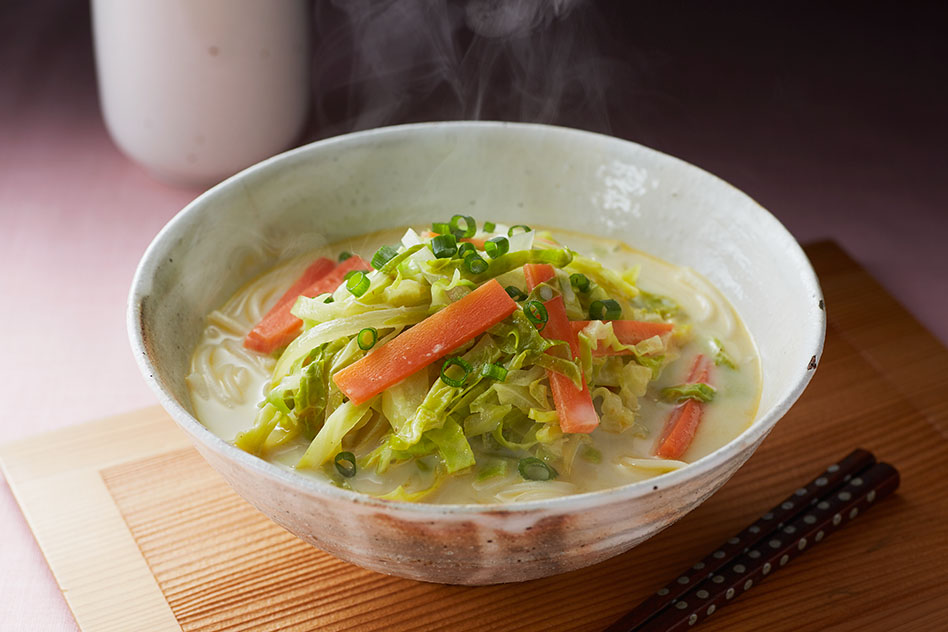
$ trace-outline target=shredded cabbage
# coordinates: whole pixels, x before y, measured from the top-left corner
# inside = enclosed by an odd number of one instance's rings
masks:
[[[497,235],[508,237],[509,251],[493,259],[475,245],[458,242],[464,256],[475,255],[484,261],[473,266],[461,256],[447,256],[440,241],[436,258],[431,247],[432,236],[407,229],[395,253],[377,270],[366,272],[370,287],[360,296],[353,295],[344,284],[331,293],[297,299],[291,313],[303,321],[302,331],[277,358],[253,426],[234,440],[239,447],[258,456],[304,442],[305,450],[295,467],[332,472],[332,459],[343,449],[357,454],[357,476],[399,476],[398,485],[377,497],[414,502],[435,493],[449,478],[469,471],[480,486],[520,481],[517,464],[522,458],[539,458],[567,474],[579,466],[592,467],[604,460],[586,434],[564,433],[548,376],[554,372],[567,376],[579,389],[586,383],[600,420],[598,432],[647,434],[638,416],[639,402],[664,366],[676,356],[675,344],[687,330],[676,326],[674,336],[655,336],[632,345],[622,344],[609,321],[592,320],[577,336],[579,355],[571,358],[569,342],[546,337],[522,310],[526,300],[549,301],[561,296],[569,320],[588,320],[592,301],[616,300],[622,308],[622,318],[670,319],[680,312],[675,302],[637,289],[638,268],[618,272],[557,244],[548,233],[526,230],[508,236],[508,227],[498,223],[491,232],[477,231],[478,240]],[[555,278],[534,288],[509,317],[366,402],[356,405],[334,384],[333,375],[494,278],[519,299],[526,295],[523,265],[540,262],[554,266]],[[569,492],[571,483],[527,480],[497,493],[499,499],[528,499]],[[661,391],[673,399],[705,397],[711,388],[704,384],[686,384]],[[463,378],[442,379],[441,366],[451,356],[464,360]],[[733,364],[716,338],[709,343],[718,363]],[[572,273],[584,274],[590,283],[575,291],[569,278]],[[359,332],[372,327],[374,345],[360,347]],[[356,480],[333,475],[337,485],[357,489]],[[418,466],[407,469],[401,465],[412,462]],[[631,461],[622,466],[642,467]]]

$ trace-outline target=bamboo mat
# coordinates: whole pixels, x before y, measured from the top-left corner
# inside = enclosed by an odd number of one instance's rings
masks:
[[[0,447],[2,467],[81,628],[87,632],[158,630],[530,630],[599,630],[828,465],[858,446],[899,467],[903,480],[899,492],[711,618],[701,630],[932,630],[948,628],[948,381],[948,352],[834,243],[819,243],[806,248],[824,286],[829,326],[824,356],[811,386],[756,453],[721,491],[677,524],[629,552],[593,567],[528,583],[474,588],[426,584],[380,575],[344,563],[295,539],[239,498],[200,457],[165,413],[156,407],[71,428]]]

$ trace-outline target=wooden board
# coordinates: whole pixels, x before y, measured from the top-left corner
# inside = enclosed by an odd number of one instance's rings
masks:
[[[599,630],[851,448],[864,447],[901,469],[901,491],[710,619],[702,630],[943,630],[948,604],[948,398],[948,352],[838,247],[822,242],[807,249],[824,285],[829,326],[825,354],[810,388],[752,458],[719,493],[680,522],[626,554],[587,569],[527,583],[477,588],[433,585],[384,576],[343,563],[295,539],[236,496],[191,447],[187,439],[159,407],[78,426],[2,447],[0,457],[8,480],[81,628],[88,632],[139,630],[530,630]]]

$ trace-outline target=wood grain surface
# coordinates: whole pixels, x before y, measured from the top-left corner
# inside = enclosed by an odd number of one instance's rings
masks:
[[[474,588],[428,584],[381,575],[346,564],[292,537],[234,494],[190,446],[186,438],[158,407],[3,446],[0,453],[4,470],[81,628],[89,632],[120,630],[530,630],[599,630],[828,465],[856,447],[867,448],[902,471],[900,491],[712,617],[701,630],[932,630],[948,628],[948,475],[948,352],[835,244],[819,243],[806,248],[823,283],[829,325],[825,351],[812,385],[756,453],[721,491],[678,523],[628,553],[593,567],[528,583]]]

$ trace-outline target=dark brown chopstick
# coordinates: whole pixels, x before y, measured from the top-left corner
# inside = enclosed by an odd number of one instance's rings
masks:
[[[663,610],[643,625],[634,628],[634,632],[674,632],[688,629],[712,615],[716,611],[810,548],[865,511],[879,500],[895,491],[899,484],[899,474],[895,468],[885,463],[877,463],[849,481],[841,490],[820,500],[801,516],[783,527],[766,541],[742,554],[724,568],[684,594],[672,606]]]
[[[858,448],[836,464],[830,466],[805,486],[800,488],[734,537],[730,538],[713,552],[683,572],[673,581],[648,598],[604,631],[615,632],[634,630],[685,594],[698,582],[703,580],[730,562],[744,551],[755,546],[776,530],[800,515],[823,497],[831,494],[855,476],[875,463],[874,455]]]

